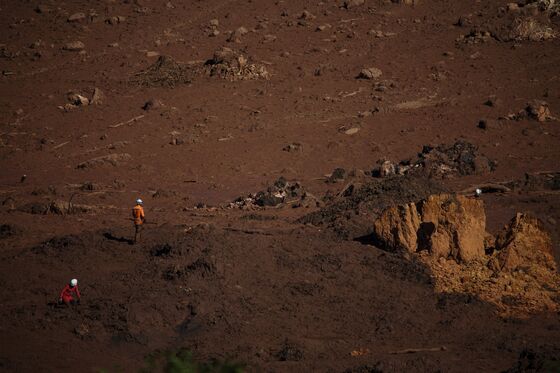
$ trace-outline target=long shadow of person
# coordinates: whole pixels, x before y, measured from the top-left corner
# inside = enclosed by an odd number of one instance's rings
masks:
[[[103,235],[106,239],[123,243],[129,243],[127,244],[132,245],[134,244],[134,240],[124,237],[120,236],[120,237],[114,235],[114,234],[110,232],[107,232],[103,233]]]

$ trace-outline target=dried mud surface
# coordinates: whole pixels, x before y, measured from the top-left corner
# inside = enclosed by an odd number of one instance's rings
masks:
[[[285,1],[271,2],[224,0],[185,1],[0,1],[0,371],[137,371],[152,351],[185,347],[199,360],[229,358],[246,363],[249,371],[401,372],[405,371],[486,372],[548,370],[560,353],[559,295],[553,286],[541,285],[530,299],[520,299],[528,273],[496,279],[477,269],[482,282],[470,283],[475,271],[448,261],[431,268],[421,257],[383,251],[371,239],[373,220],[388,206],[419,200],[434,192],[468,192],[482,185],[488,231],[494,235],[519,211],[537,216],[551,235],[557,264],[560,257],[560,147],[560,50],[558,9],[538,7],[546,2],[523,1],[517,8],[504,1],[382,1]],[[137,197],[144,198],[148,221],[139,244],[131,246],[130,208]],[[75,276],[80,280],[82,304],[72,309],[54,305],[63,284]],[[404,174],[382,178],[377,173],[382,164],[394,166]],[[547,308],[535,307],[546,292]]]

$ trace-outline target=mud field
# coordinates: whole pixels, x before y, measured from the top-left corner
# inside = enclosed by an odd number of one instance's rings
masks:
[[[560,5],[557,1],[387,0],[263,1],[249,0],[159,1],[153,0],[0,0],[0,370],[12,372],[56,372],[139,371],[150,354],[183,348],[191,351],[196,361],[229,360],[245,364],[246,371],[391,372],[560,372],[560,138]],[[72,308],[55,305],[61,288],[73,277],[79,278],[82,303]],[[131,210],[136,198],[143,198],[147,220],[140,243],[132,245]]]

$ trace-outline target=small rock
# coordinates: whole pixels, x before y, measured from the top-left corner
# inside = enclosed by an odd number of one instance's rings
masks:
[[[108,47],[116,48],[119,47],[119,43],[116,42],[108,44]]]
[[[160,56],[160,53],[156,51],[149,51],[145,53],[146,57],[153,58],[151,57],[156,57]]]
[[[303,145],[300,143],[295,142],[297,143],[292,143],[286,146],[282,149],[283,151],[292,152],[298,152],[303,150]]]
[[[64,45],[63,49],[69,51],[81,51],[85,49],[85,45],[83,42],[79,41],[72,41],[74,42],[70,42]]]
[[[91,101],[90,102],[91,104],[98,105],[102,104],[104,99],[104,95],[102,91],[100,89],[96,88],[94,88],[94,90]]]
[[[487,121],[483,119],[479,121],[477,127],[481,129],[487,129]]]
[[[114,17],[110,17],[105,20],[106,23],[112,25],[116,25],[122,23],[126,20],[126,17],[122,16],[112,16]]]
[[[312,20],[316,18],[313,14],[306,10],[304,10],[300,16],[299,18],[303,20]]]
[[[345,0],[343,4],[343,7],[346,9],[351,9],[365,4],[365,0]]]
[[[231,33],[230,37],[226,40],[229,42],[241,43],[241,37],[248,33],[248,31],[245,27],[241,26]]]
[[[143,110],[147,111],[160,109],[165,106],[162,101],[158,99],[152,98],[153,99],[149,99],[142,107]]]
[[[209,25],[212,27],[219,27],[219,20],[217,19],[213,19],[209,21]]]
[[[350,135],[356,134],[359,130],[359,128],[355,127],[348,129],[345,131],[344,132],[345,134]]]
[[[382,72],[380,69],[373,67],[369,67],[371,68],[366,68],[362,69],[357,77],[359,79],[369,79],[367,80],[375,79],[379,78],[382,74]]]
[[[268,34],[264,36],[263,42],[266,43],[272,42],[276,40],[278,38],[274,35]]]
[[[86,106],[90,104],[90,100],[86,97],[77,93],[71,91],[68,95],[68,100],[69,100],[71,104],[78,106]]]
[[[508,2],[507,7],[508,12],[515,12],[519,11],[519,5],[516,3],[509,3]]]
[[[80,22],[86,19],[86,15],[84,13],[78,12],[80,13],[75,13],[68,17],[67,21],[72,23],[73,22]]]

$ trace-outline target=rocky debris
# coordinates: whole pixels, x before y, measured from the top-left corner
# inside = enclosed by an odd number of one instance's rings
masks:
[[[303,145],[300,143],[295,142],[285,146],[282,150],[288,152],[299,152],[303,151]]]
[[[493,261],[489,262],[493,269],[501,271],[513,271],[531,265],[536,265],[544,268],[548,268],[551,271],[556,271],[556,264],[554,259],[552,241],[551,237],[545,230],[541,221],[534,217],[528,214],[518,213],[502,231],[497,236],[495,242]]]
[[[547,41],[555,38],[559,35],[554,29],[551,24],[549,17],[545,15],[541,15],[535,4],[530,4],[521,8],[521,12],[517,11],[509,12],[502,22],[488,25],[493,37],[497,40],[504,42],[519,41],[527,41],[538,42]]]
[[[69,92],[67,96],[68,100],[72,105],[77,106],[86,106],[90,104],[90,100],[86,97],[78,93],[74,92]]]
[[[365,0],[344,0],[343,5],[344,8],[346,9],[350,9],[355,8],[361,6],[365,4]]]
[[[434,257],[452,258],[459,262],[468,262],[483,258],[485,254],[484,245],[486,234],[486,218],[482,200],[458,195],[442,194],[433,195],[422,201],[388,208],[381,215],[374,223],[374,233],[379,243],[385,248],[392,250],[402,250],[413,253],[427,249]]]
[[[406,5],[416,5],[420,4],[420,0],[390,0],[394,3]]]
[[[180,84],[187,84],[191,83],[197,71],[197,66],[195,65],[182,63],[175,61],[171,56],[160,56],[156,62],[147,68],[147,69],[135,74],[130,80],[131,83],[142,86],[149,87],[163,87],[172,88]]]
[[[317,17],[307,10],[304,10],[299,16],[298,18],[304,20],[308,20],[308,21],[312,20],[316,18]]]
[[[378,160],[379,166],[379,167],[374,168],[372,171],[372,176],[377,177],[386,177],[394,175],[398,174],[397,173],[398,170],[400,175],[405,173],[403,171],[402,174],[400,170],[405,170],[407,169],[400,166],[402,165],[396,165],[392,162],[388,160],[380,160],[379,162]]]
[[[514,20],[511,27],[511,31],[502,40],[515,40],[519,41],[523,40],[534,41],[544,41],[553,39],[557,37],[557,32],[549,26],[538,21],[537,19],[528,17],[530,18],[518,18]]]
[[[229,42],[241,43],[241,37],[247,34],[249,32],[248,31],[245,27],[241,26],[232,32],[231,33],[227,40]]]
[[[326,182],[329,183],[334,183],[345,180],[347,173],[345,169],[343,168],[335,168],[331,174],[331,175],[327,177]]]
[[[49,204],[45,213],[47,214],[66,215],[80,213],[85,213],[93,210],[94,208],[90,206],[79,204],[74,204],[68,201],[56,200],[52,200]]]
[[[283,177],[281,177],[265,190],[243,197],[237,198],[234,202],[230,203],[228,207],[233,208],[237,207],[238,208],[249,209],[257,207],[273,207],[289,203],[295,203],[304,199],[306,195],[306,192],[299,182],[289,182]]]
[[[376,38],[380,38],[391,37],[396,35],[396,33],[392,32],[384,32],[380,30],[376,30],[372,29],[368,31],[367,34]]]
[[[299,223],[325,226],[331,229],[341,238],[350,239],[371,234],[372,230],[371,225],[385,209],[397,203],[406,203],[427,198],[431,194],[440,193],[445,191],[441,185],[427,178],[412,177],[407,175],[400,177],[390,177],[379,180],[368,178],[357,171],[352,173],[356,177],[350,176],[353,180],[346,184],[338,194],[328,194],[323,198],[324,206],[321,210],[312,212],[299,219]]]
[[[68,201],[58,200],[52,200],[48,202],[34,202],[18,207],[17,210],[23,212],[32,214],[45,215],[50,214],[61,215],[65,215],[89,212],[94,210],[97,208],[94,206],[79,204],[75,204]]]
[[[86,21],[86,16],[84,13],[80,12],[72,14],[68,17],[67,21],[71,23],[76,22]]]
[[[106,19],[105,22],[106,23],[110,25],[117,25],[126,21],[126,17],[122,16],[113,16]]]
[[[106,165],[118,166],[120,164],[129,161],[133,158],[130,154],[126,153],[114,153],[107,155],[98,157],[88,160],[77,165],[77,168],[84,169],[93,168]]]
[[[90,99],[90,104],[96,105],[100,105],[103,104],[103,101],[105,97],[102,91],[98,88],[94,88],[94,89],[91,100]]]
[[[361,70],[357,77],[357,79],[365,79],[370,80],[380,78],[383,72],[379,69],[374,67],[369,67],[371,68],[365,68]]]
[[[556,120],[558,119],[552,116],[547,102],[538,100],[534,100],[529,102],[525,108],[516,114],[510,114],[504,118],[510,120],[523,120],[528,119],[535,120],[541,122]]]
[[[94,88],[93,93],[91,96],[91,99],[87,98],[85,94],[80,93],[72,91],[68,92],[67,97],[69,102],[63,106],[59,106],[59,108],[65,111],[70,111],[79,107],[91,105],[98,105],[102,104],[105,96],[102,91],[98,88]]]
[[[456,42],[460,43],[473,44],[485,43],[491,40],[492,40],[492,35],[489,31],[485,31],[471,30],[470,32],[464,35],[459,36],[456,40]]]
[[[223,47],[216,51],[211,59],[205,62],[205,66],[209,75],[212,76],[217,76],[229,80],[242,80],[267,79],[271,76],[264,66],[265,65],[254,63],[250,63],[248,58],[239,52],[238,52],[226,47]]]
[[[66,43],[63,47],[63,50],[70,51],[81,51],[85,49],[85,45],[83,42],[79,41],[72,41],[74,42],[70,42]]]
[[[474,144],[460,140],[449,146],[442,144],[435,147],[429,146],[424,146],[417,159],[413,160],[405,160],[401,161],[397,164],[393,164],[389,161],[383,160],[378,162],[379,166],[375,167],[372,171],[372,176],[377,177],[389,176],[394,174],[403,175],[413,174],[416,175],[424,175],[431,178],[446,178],[458,175],[485,174],[494,170],[496,166],[495,162],[490,160],[485,156],[478,153],[478,149]]]

